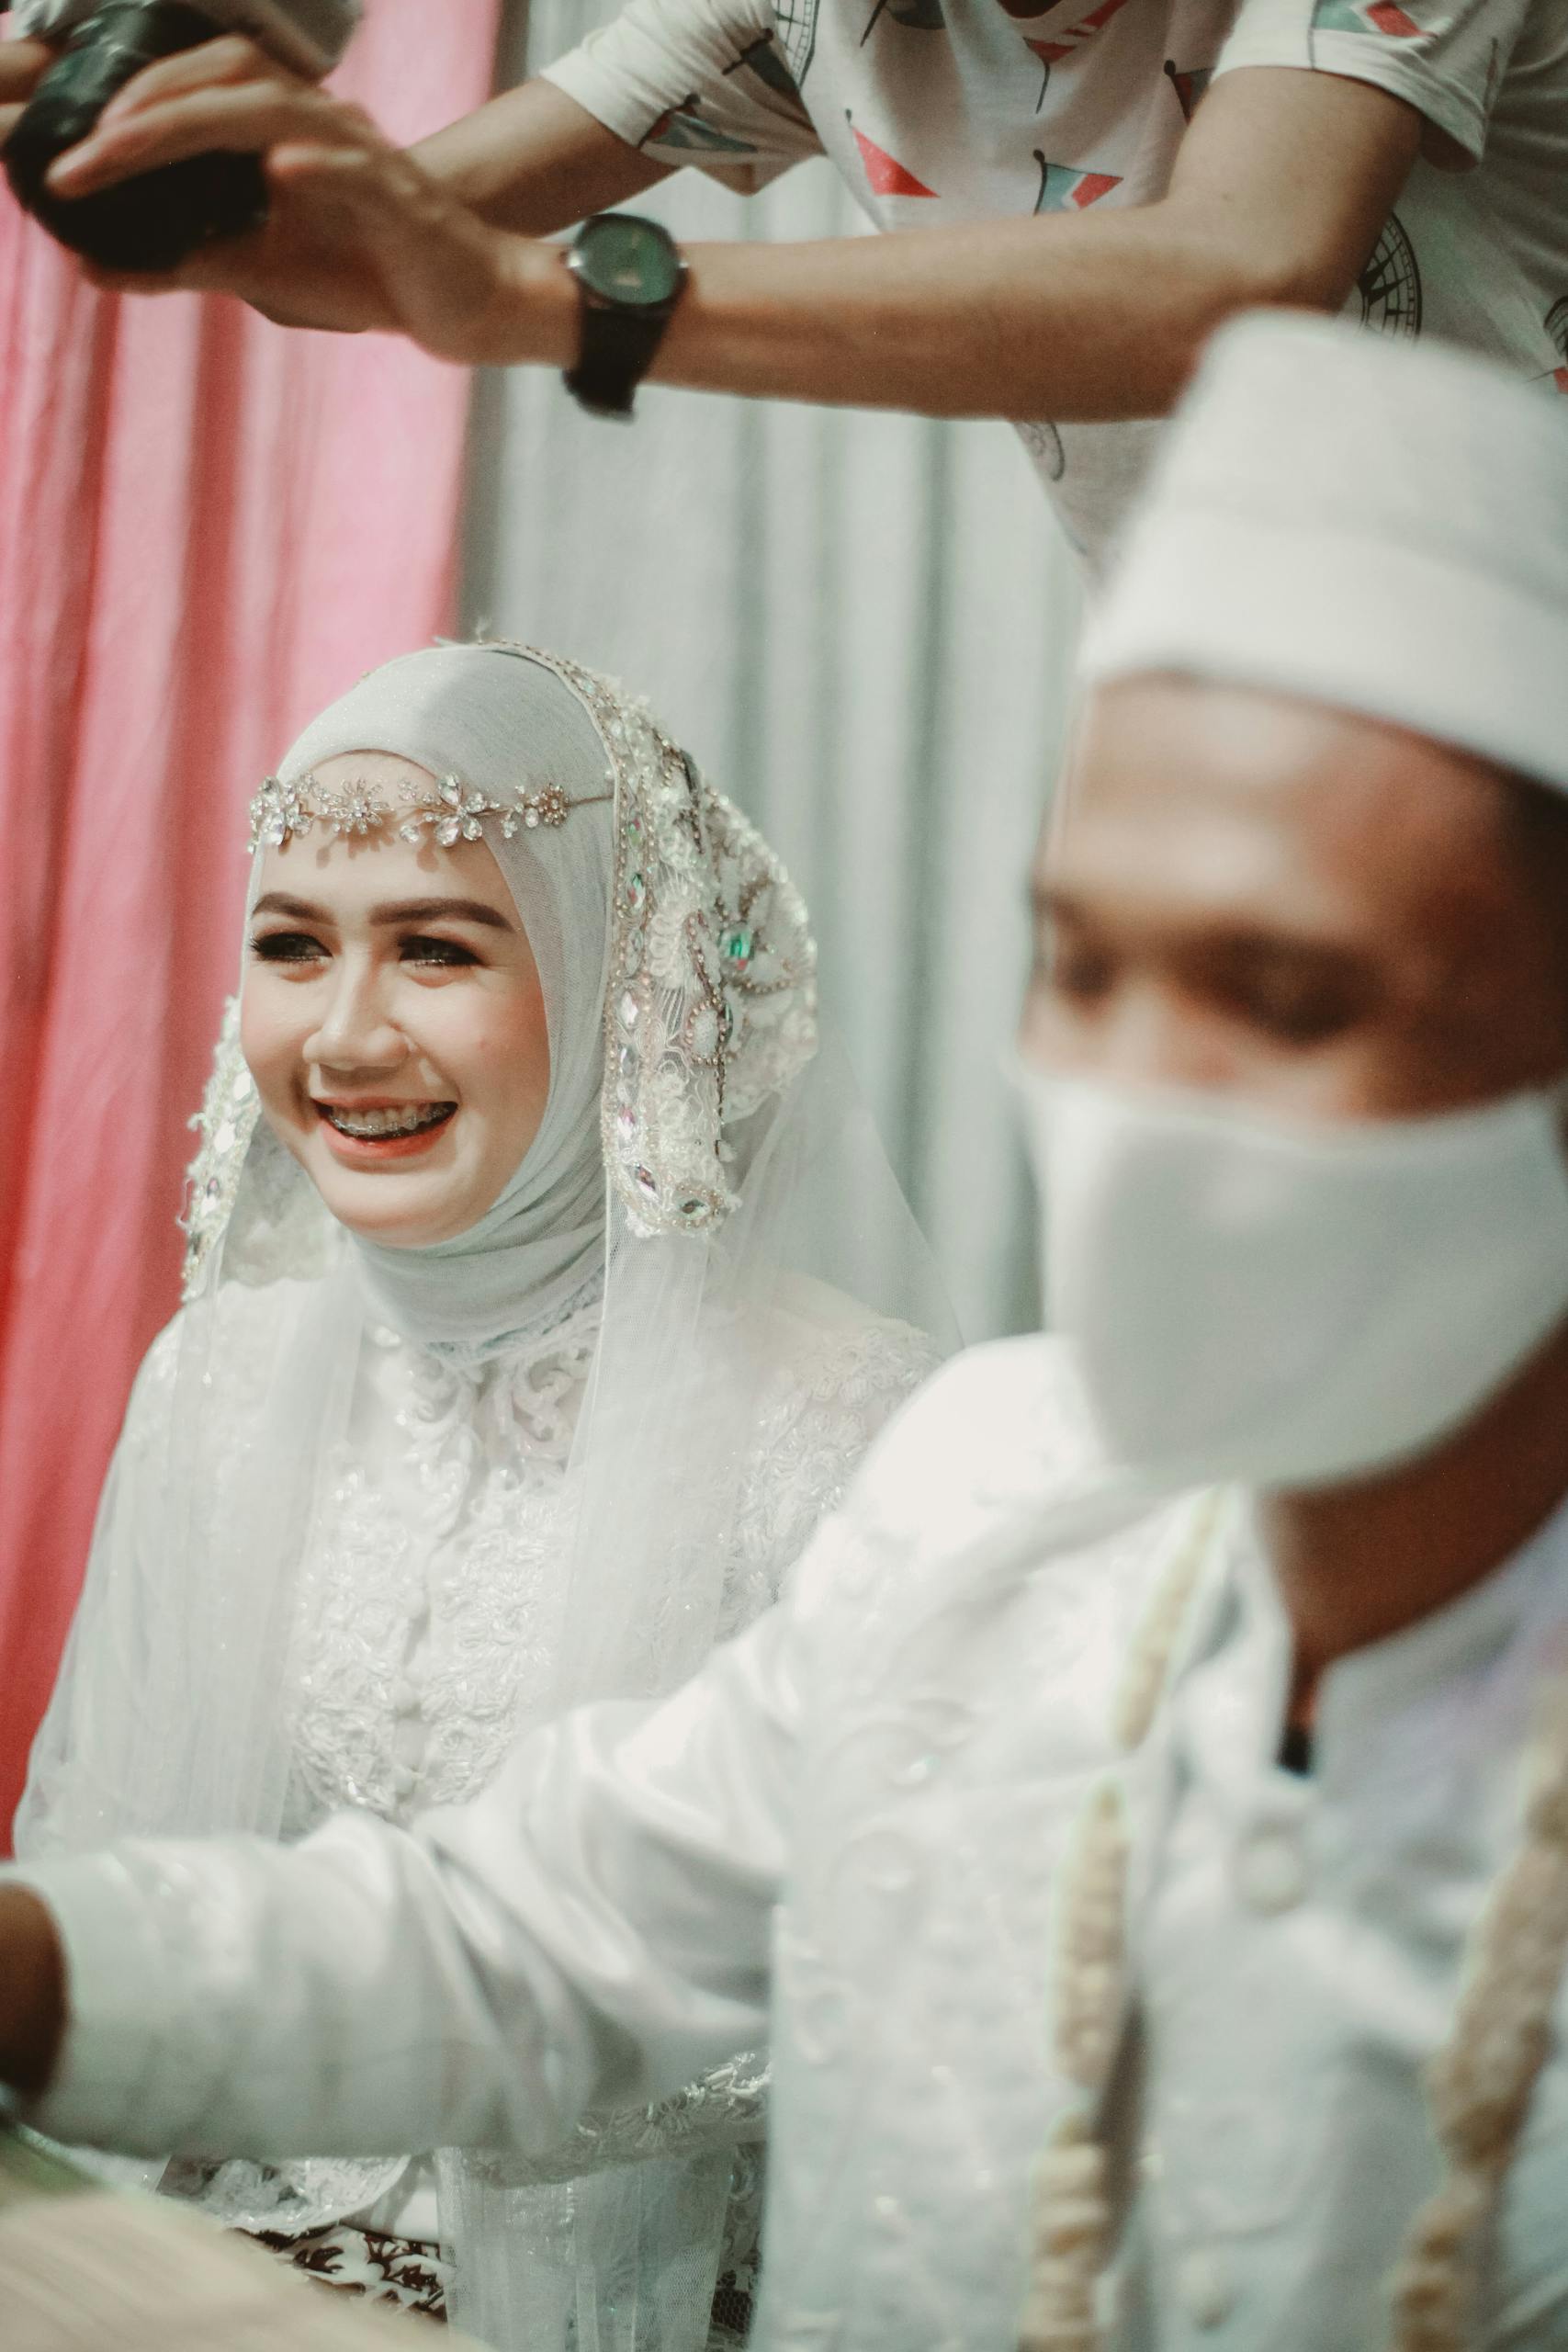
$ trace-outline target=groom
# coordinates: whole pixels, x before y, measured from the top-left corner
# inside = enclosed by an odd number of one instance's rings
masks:
[[[1215,346],[1097,630],[1075,766],[1039,876],[1043,944],[1023,1026],[1023,1091],[1053,1213],[1048,1251],[1059,1340],[979,1349],[939,1375],[883,1441],[773,1614],[659,1706],[590,1708],[526,1742],[482,1799],[401,1830],[344,1815],[299,1846],[143,1842],[12,1873],[0,1893],[0,2066],[47,2132],[133,2150],[253,2154],[557,2142],[586,2106],[656,2099],[767,2036],[776,2068],[763,2343],[862,2352],[1224,2343],[1280,2352],[1568,2343],[1568,2067],[1556,2043],[1568,1934],[1568,431],[1551,403],[1462,359],[1282,320],[1244,322]]]

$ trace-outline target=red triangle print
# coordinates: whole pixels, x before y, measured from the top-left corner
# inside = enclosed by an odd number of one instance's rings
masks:
[[[852,124],[869,187],[874,195],[932,198],[935,193],[908,172],[883,149]]]
[[[1553,371],[1553,379],[1558,390],[1564,394],[1568,394],[1568,364]]]
[[[1418,37],[1422,28],[1395,0],[1372,0],[1366,9],[1368,19],[1377,29],[1386,34],[1403,38]]]
[[[1120,14],[1128,0],[1100,0],[1100,4],[1080,20],[1052,38],[1025,38],[1027,45],[1043,62],[1049,65],[1064,62]]]
[[[1082,209],[1094,203],[1120,184],[1120,175],[1086,173],[1068,201],[1074,209]]]

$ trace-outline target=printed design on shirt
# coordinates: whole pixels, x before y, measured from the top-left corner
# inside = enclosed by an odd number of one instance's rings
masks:
[[[1049,36],[1023,36],[1025,44],[1042,65],[1043,78],[1035,112],[1042,107],[1054,67],[1068,60],[1122,11],[1128,0],[1099,0],[1099,5],[1082,18]]]
[[[1419,336],[1422,323],[1422,280],[1414,247],[1397,215],[1391,213],[1371,256],[1357,281],[1361,300],[1361,324],[1404,340]]]
[[[657,146],[694,155],[753,156],[759,152],[753,143],[717,130],[702,119],[703,97],[694,92],[658,118],[638,144],[644,150]]]
[[[846,110],[846,117],[856,141],[868,185],[873,194],[885,197],[933,198],[936,192],[927,187],[879,145],[861,131]]]
[[[1314,0],[1312,29],[1315,31],[1347,31],[1381,34],[1393,39],[1420,38],[1427,28],[1418,24],[1396,0]]]
[[[1178,69],[1173,60],[1166,59],[1164,68],[1165,74],[1171,83],[1186,122],[1190,124],[1196,109],[1213,79],[1214,69],[1211,67],[1182,71]]]
[[[941,31],[945,29],[945,18],[940,0],[876,0],[861,38],[861,47],[864,46],[885,12],[897,24],[908,29],[918,31]]]
[[[797,89],[803,89],[815,52],[819,0],[773,0],[774,25],[790,74]]]
[[[803,123],[809,123],[809,118],[798,86],[783,58],[772,34],[764,34],[747,47],[724,71],[724,79],[743,72],[753,74],[787,105]]]
[[[1041,171],[1041,185],[1034,209],[1035,213],[1086,209],[1121,184],[1122,175],[1079,170],[1048,162],[1042,150],[1034,150],[1033,158]]]
[[[1019,423],[1015,428],[1026,449],[1050,482],[1054,484],[1060,482],[1066,469],[1066,451],[1059,430],[1053,422],[1041,420]]]
[[[1128,0],[1099,0],[1099,5],[1078,20],[1049,36],[1025,36],[1026,44],[1043,62],[1055,64],[1065,61],[1089,43],[1094,36],[1116,17],[1128,4]]]

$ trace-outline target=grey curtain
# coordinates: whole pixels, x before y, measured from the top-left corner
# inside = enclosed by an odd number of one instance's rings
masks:
[[[479,379],[474,417],[464,584],[465,622],[556,646],[640,688],[702,763],[775,841],[814,909],[825,996],[872,1101],[895,1166],[942,1264],[967,1339],[1025,1327],[1035,1317],[1030,1199],[1002,1064],[1028,960],[1025,867],[1058,755],[1078,600],[1072,563],[1029,465],[1007,427],[763,404],[644,388],[632,427],[584,418],[552,375],[522,369]],[[808,165],[748,203],[686,172],[643,201],[680,236],[798,238],[855,232],[858,220],[827,165]],[[604,12],[601,0],[534,0],[531,28],[511,24],[503,78],[563,51]]]

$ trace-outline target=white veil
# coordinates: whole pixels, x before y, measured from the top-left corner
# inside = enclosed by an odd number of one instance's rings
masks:
[[[102,1502],[83,1601],[17,1823],[19,1852],[90,1849],[129,1833],[280,1832],[289,1821],[290,1745],[285,1703],[298,1565],[333,1476],[369,1333],[379,1319],[436,1351],[472,1361],[574,1313],[603,1286],[599,1345],[575,1433],[565,1622],[548,1693],[515,1731],[588,1697],[654,1695],[694,1671],[720,1633],[728,1544],[746,1492],[772,1334],[867,1312],[953,1340],[938,1281],[844,1064],[818,1037],[813,947],[800,899],[765,843],[632,698],[566,661],[525,648],[468,645],[427,650],[373,673],[309,729],[259,799],[262,831],[307,823],[310,769],[338,751],[395,751],[443,779],[442,825],[491,841],[540,967],[550,1033],[550,1094],[536,1143],[479,1227],[435,1250],[374,1250],[344,1233],[259,1116],[231,1007],[202,1115],[203,1143],[192,1173],[186,1306],[144,1364]],[[736,2138],[758,2128],[756,2086],[744,2067],[651,2117],[591,2124],[556,2166],[515,2170],[449,2151],[441,2160],[443,2229],[458,2245],[454,2318],[493,2342],[680,2349],[703,2343]]]

